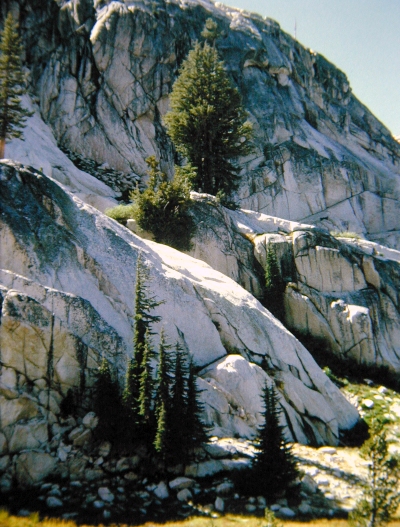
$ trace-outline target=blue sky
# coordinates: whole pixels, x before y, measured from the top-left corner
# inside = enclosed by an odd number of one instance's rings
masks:
[[[322,54],[346,74],[354,93],[395,136],[400,136],[400,0],[224,0],[225,4],[245,9],[274,19],[279,22],[283,30],[293,35],[296,21],[297,38],[302,44]]]

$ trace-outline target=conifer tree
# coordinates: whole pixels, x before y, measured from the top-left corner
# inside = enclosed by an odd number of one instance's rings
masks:
[[[94,387],[94,401],[93,408],[99,420],[96,430],[96,434],[103,440],[117,441],[119,436],[121,421],[121,402],[118,384],[112,377],[108,361],[104,357],[99,368],[96,381]]]
[[[139,254],[136,272],[134,332],[133,345],[133,358],[130,362],[127,373],[126,385],[124,393],[124,400],[131,408],[134,414],[135,420],[139,413],[140,382],[141,382],[143,359],[146,342],[146,334],[151,335],[151,327],[153,323],[160,321],[160,317],[150,312],[162,303],[149,294],[149,288],[150,278],[149,271],[144,264],[141,254]]]
[[[25,91],[24,85],[25,83],[22,67],[22,58],[23,48],[18,33],[18,24],[15,22],[11,13],[9,13],[6,19],[0,42],[0,160],[4,157],[6,139],[17,138],[22,138],[25,119],[32,113],[22,107],[20,97]]]
[[[249,142],[252,127],[246,120],[246,113],[243,109],[239,92],[232,84],[225,70],[223,62],[219,60],[215,45],[205,44],[196,43],[181,67],[180,74],[175,82],[170,96],[171,110],[165,117],[165,123],[169,134],[177,149],[197,170],[197,176],[194,182],[195,188],[214,195],[220,192],[227,196],[238,187],[238,171],[233,163],[234,159],[250,152]],[[206,37],[216,37],[216,27],[205,27]]]
[[[265,292],[264,299],[266,307],[278,318],[282,319],[284,314],[283,299],[283,295],[285,288],[285,284],[282,278],[279,266],[275,247],[273,243],[268,243],[266,254],[265,275]]]
[[[171,463],[177,463],[186,461],[188,449],[187,444],[187,436],[185,432],[185,423],[187,412],[187,398],[186,369],[184,354],[181,346],[177,343],[176,345],[174,371],[174,378],[172,383],[171,406],[170,432],[171,437],[176,439],[171,445],[170,454],[170,459]]]
[[[255,489],[269,501],[271,501],[275,498],[283,491],[287,490],[288,486],[295,480],[298,474],[295,459],[291,451],[291,447],[287,443],[284,436],[284,431],[279,422],[280,409],[277,395],[273,386],[266,385],[264,392],[264,424],[260,430],[260,441],[253,468],[251,486]]]
[[[132,357],[128,362],[125,380],[125,385],[122,396],[123,412],[124,423],[125,445],[130,448],[139,434],[139,395],[140,379],[136,379],[136,365],[135,361]]]
[[[396,512],[400,504],[400,455],[389,455],[386,430],[378,420],[374,420],[371,425],[370,432],[370,439],[366,441],[361,450],[361,455],[369,462],[368,471],[368,478],[364,486],[363,498],[357,502],[355,510],[350,515],[350,524],[357,527],[375,527],[387,524]]]
[[[154,446],[161,459],[165,460],[168,458],[171,440],[170,427],[170,422],[172,405],[171,398],[172,371],[172,363],[167,350],[171,347],[165,343],[165,339],[164,330],[162,330],[160,336],[160,342],[158,360],[157,387],[155,401],[156,434],[154,441]]]
[[[151,364],[154,354],[151,342],[150,331],[148,328],[146,331],[144,347],[143,346],[142,362],[140,366],[139,394],[138,403],[140,424],[142,425],[144,434],[148,436],[151,434],[153,426],[153,417],[152,406],[154,386],[153,373],[153,369]]]
[[[189,367],[187,383],[187,400],[185,424],[187,443],[189,450],[198,447],[208,439],[206,431],[206,427],[201,417],[203,407],[199,400],[199,390],[197,386],[197,378],[194,365],[193,360],[189,360]]]

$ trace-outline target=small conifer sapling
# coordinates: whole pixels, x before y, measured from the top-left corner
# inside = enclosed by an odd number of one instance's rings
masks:
[[[298,476],[295,459],[292,453],[291,448],[286,441],[283,427],[280,423],[279,418],[281,412],[277,395],[274,387],[267,385],[264,390],[264,424],[260,429],[258,450],[255,460],[252,472],[252,479],[251,486],[253,487],[270,502],[288,489],[290,485]]]

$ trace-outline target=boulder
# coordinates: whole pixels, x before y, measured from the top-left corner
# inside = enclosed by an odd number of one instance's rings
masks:
[[[98,490],[98,494],[100,498],[103,502],[111,503],[113,502],[115,498],[114,494],[110,491],[108,487],[100,487]]]
[[[9,443],[9,453],[16,453],[25,450],[35,449],[45,445],[48,440],[48,423],[44,420],[39,421],[30,419],[29,424],[16,424],[13,428]]]
[[[0,413],[1,428],[3,429],[18,422],[18,421],[30,419],[35,417],[40,413],[39,408],[35,400],[27,394],[22,394],[18,399],[8,400],[0,396],[0,401],[1,415]]]
[[[56,459],[49,454],[41,452],[30,451],[28,452],[24,452],[19,455],[16,460],[16,476],[18,484],[22,487],[27,487],[41,483],[48,475],[52,473],[56,467]]]
[[[181,476],[176,478],[168,483],[168,485],[171,490],[175,490],[179,491],[183,489],[192,487],[195,483],[195,480],[191,479],[192,478],[183,477]]]
[[[163,481],[161,481],[155,488],[153,492],[157,497],[158,498],[162,500],[167,499],[169,496],[169,492],[167,484]]]

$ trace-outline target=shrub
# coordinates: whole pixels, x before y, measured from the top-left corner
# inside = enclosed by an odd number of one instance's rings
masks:
[[[362,239],[362,237],[357,233],[350,231],[331,231],[330,233],[333,237],[338,238],[345,238],[358,239]]]
[[[120,223],[126,225],[127,220],[133,218],[133,207],[131,203],[127,205],[118,205],[110,209],[106,209],[105,214],[111,218],[114,219]]]
[[[190,192],[192,185],[192,181],[195,176],[195,171],[189,164],[184,167],[175,167],[175,173],[172,181],[168,181],[166,174],[160,171],[155,157],[151,156],[146,160],[149,167],[149,181],[146,189],[141,193],[138,188],[129,195],[133,202],[132,209],[132,216],[136,221],[139,227],[152,233],[156,242],[169,245],[179,250],[189,250],[194,229],[194,222],[188,211],[190,204]]]

